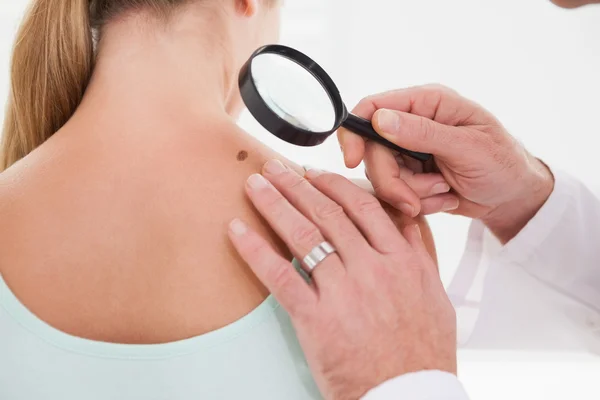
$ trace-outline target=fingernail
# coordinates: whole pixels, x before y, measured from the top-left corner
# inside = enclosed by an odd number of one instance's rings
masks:
[[[407,203],[403,203],[399,205],[399,207],[400,211],[409,216],[414,216],[415,208],[411,205]]]
[[[382,109],[377,114],[377,120],[379,127],[381,131],[389,133],[393,133],[399,130],[400,123],[400,119],[396,112],[388,110]]]
[[[237,236],[241,236],[245,234],[246,233],[248,229],[246,224],[239,219],[235,218],[237,219],[232,220],[229,226],[231,232]]]
[[[457,199],[453,199],[449,200],[446,200],[443,205],[442,207],[442,211],[451,211],[457,209],[459,205],[459,200]]]
[[[420,228],[418,224],[415,224],[413,227],[413,228],[418,235],[420,239],[421,238],[422,240],[422,233]]]
[[[446,193],[450,190],[450,186],[446,183],[439,183],[435,185],[434,185],[429,195],[431,196],[439,194]]]
[[[286,171],[286,167],[278,160],[270,160],[265,164],[264,168],[266,172],[273,175],[277,175]]]
[[[306,172],[305,177],[308,179],[314,179],[321,175],[324,171],[315,168],[311,168]]]
[[[252,174],[248,179],[248,185],[253,189],[260,189],[264,188],[268,186],[268,182],[262,175],[258,174]]]

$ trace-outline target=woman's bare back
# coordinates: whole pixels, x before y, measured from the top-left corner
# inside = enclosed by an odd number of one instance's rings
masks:
[[[54,327],[73,335],[101,341],[125,343],[161,343],[195,336],[223,326],[243,316],[263,301],[268,293],[232,249],[226,235],[228,222],[235,217],[245,218],[268,233],[276,246],[285,251],[255,214],[244,194],[244,181],[250,174],[259,171],[265,161],[279,156],[246,135],[232,134],[237,128],[233,126],[215,126],[210,132],[199,132],[185,140],[151,139],[137,144],[128,137],[117,143],[93,139],[74,139],[73,132],[60,132],[14,167],[0,175],[0,218],[3,227],[0,233],[0,272],[17,297],[36,315]]]
[[[87,132],[81,132],[88,120],[76,118],[35,151],[0,175],[0,273],[15,295],[37,316],[54,327],[72,335],[96,340],[121,343],[163,343],[196,336],[224,326],[242,317],[261,303],[268,293],[232,248],[227,236],[228,223],[235,217],[241,217],[262,231],[283,254],[287,251],[256,213],[243,192],[247,176],[259,171],[267,159],[278,158],[298,169],[228,121],[206,122],[201,129],[185,129],[172,121],[153,121],[154,133],[136,123],[126,132],[94,126]],[[435,254],[431,233],[425,221],[419,220],[430,253]],[[416,222],[390,210],[399,226]]]

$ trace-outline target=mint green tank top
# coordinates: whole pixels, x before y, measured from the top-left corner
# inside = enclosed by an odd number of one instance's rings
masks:
[[[31,313],[12,293],[0,275],[0,400],[35,400],[39,399],[64,400],[190,400],[211,399],[310,400],[321,398],[307,365],[288,316],[273,297],[269,297],[257,308],[236,322],[215,331],[190,339],[158,345],[130,345],[106,343],[74,337],[51,327]]]

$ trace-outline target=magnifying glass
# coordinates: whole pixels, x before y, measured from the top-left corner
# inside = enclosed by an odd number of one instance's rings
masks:
[[[368,139],[379,143],[391,149],[425,162],[431,158],[430,154],[411,151],[398,146],[385,139],[375,131],[370,121],[349,113],[334,82],[320,66],[306,55],[292,48],[281,45],[267,45],[256,50],[240,71],[239,85],[242,98],[249,111],[264,128],[284,141],[301,146],[315,146],[321,144],[341,126]]]

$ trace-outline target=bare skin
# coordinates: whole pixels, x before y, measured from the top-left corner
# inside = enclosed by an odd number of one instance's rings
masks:
[[[322,261],[311,271],[312,285],[306,284],[287,261],[276,254],[264,239],[240,219],[232,220],[230,236],[237,250],[289,313],[307,361],[325,399],[359,399],[368,391],[389,379],[408,373],[426,370],[439,370],[456,375],[456,316],[440,280],[433,259],[428,255],[417,225],[408,226],[400,232],[383,210],[375,197],[341,176],[314,170],[307,171],[305,179],[276,161],[269,161],[261,173],[249,177],[246,188],[249,198],[294,254],[300,257],[326,238],[338,250]]]
[[[4,279],[24,304],[45,321],[67,333],[104,341],[130,343],[159,343],[192,336],[215,329],[235,320],[259,304],[268,294],[231,250],[225,236],[227,221],[241,211],[258,227],[263,226],[245,200],[240,188],[248,175],[261,167],[267,159],[278,156],[239,132],[233,125],[212,129],[210,134],[221,139],[203,143],[207,135],[199,135],[186,144],[152,140],[138,146],[125,137],[116,152],[111,147],[101,150],[89,143],[82,143],[73,137],[77,132],[61,132],[22,164],[1,176],[1,217],[3,224],[0,263]],[[252,149],[251,155],[242,164],[235,158],[241,146]]]
[[[36,315],[54,327],[73,335],[103,341],[125,343],[161,343],[190,337],[214,330],[234,321],[260,304],[268,293],[233,250],[226,236],[229,220],[241,215],[267,237],[283,255],[289,253],[257,215],[243,194],[244,182],[250,174],[260,171],[267,159],[277,158],[285,160],[232,125],[212,128],[210,135],[198,134],[185,143],[165,141],[159,136],[141,143],[126,135],[117,146],[100,144],[108,133],[101,132],[93,138],[80,140],[77,131],[66,128],[21,163],[0,176],[0,217],[2,221],[0,263],[3,277],[19,299]],[[249,157],[241,163],[236,157],[241,148],[248,149]],[[408,224],[408,219],[397,218],[400,227]]]
[[[561,7],[566,8],[575,8],[590,4],[600,3],[600,1],[596,0],[551,0],[553,3]]]
[[[235,61],[198,39],[211,37],[198,29],[216,30],[189,11],[178,29],[146,36],[125,20],[108,29],[97,68],[83,102],[73,118],[46,143],[0,175],[0,273],[16,296],[36,315],[54,327],[72,335],[102,341],[124,343],[162,343],[200,335],[233,322],[259,305],[269,293],[234,251],[227,237],[228,223],[235,217],[242,217],[264,235],[283,254],[289,257],[288,251],[256,213],[244,194],[244,184],[249,175],[260,171],[266,160],[276,158],[292,164],[239,129],[232,118],[242,108],[236,89],[236,67],[246,55]],[[227,28],[230,36],[240,34],[234,29],[247,29],[241,17]],[[432,245],[432,238],[423,224],[424,234]]]

